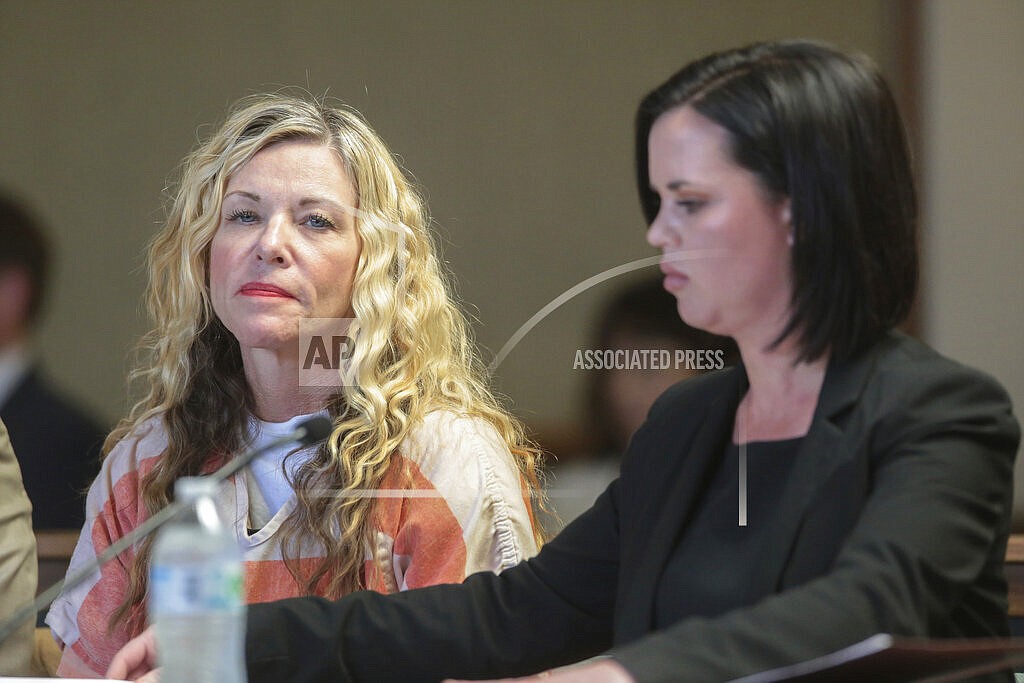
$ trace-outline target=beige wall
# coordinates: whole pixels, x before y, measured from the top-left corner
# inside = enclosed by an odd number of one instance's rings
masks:
[[[111,420],[123,412],[126,353],[143,329],[138,303],[144,281],[141,250],[160,219],[164,181],[207,124],[218,121],[227,104],[246,93],[295,84],[342,98],[363,112],[426,187],[448,261],[456,274],[460,293],[476,312],[479,339],[489,360],[526,319],[561,292],[601,270],[653,253],[643,242],[643,228],[632,185],[631,118],[640,95],[697,54],[757,39],[812,36],[867,52],[888,65],[889,28],[884,0],[673,2],[411,2],[407,3],[271,2],[72,2],[0,0],[0,131],[0,183],[25,195],[52,226],[60,248],[58,275],[39,346],[49,369]],[[564,421],[575,415],[581,374],[572,370],[573,351],[584,345],[595,305],[615,287],[609,282],[565,305],[524,339],[499,369],[499,381],[519,412],[535,423]]]
[[[924,227],[926,246],[924,277],[927,293],[924,338],[939,350],[996,376],[1009,389],[1019,417],[1024,403],[1024,200],[1024,4],[1020,0],[975,0],[971,2],[927,2],[923,15],[925,34],[923,58],[925,130]],[[1017,523],[1024,523],[1024,496],[1017,494]],[[1024,485],[1024,462],[1017,461],[1017,491]]]

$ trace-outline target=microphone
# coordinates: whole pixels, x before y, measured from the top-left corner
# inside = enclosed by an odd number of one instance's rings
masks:
[[[253,449],[231,460],[209,476],[216,482],[220,483],[240,470],[248,466],[252,460],[267,451],[288,443],[297,442],[301,448],[326,439],[331,433],[333,425],[329,418],[321,416],[317,416],[308,419],[299,424],[294,431],[258,449]]]
[[[48,605],[66,588],[73,588],[84,582],[105,564],[125,550],[142,540],[179,513],[183,506],[177,501],[172,501],[110,546],[87,566],[61,580],[36,597],[32,602],[19,609],[0,626],[0,644],[25,621],[33,617],[44,607]],[[248,465],[257,457],[268,451],[290,443],[297,443],[301,448],[326,439],[332,433],[333,425],[329,417],[317,416],[303,421],[291,432],[259,448],[252,449],[233,459],[208,476],[215,482],[220,483]]]

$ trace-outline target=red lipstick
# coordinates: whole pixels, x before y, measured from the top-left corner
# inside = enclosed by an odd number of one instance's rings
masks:
[[[244,284],[239,288],[238,293],[244,296],[280,298],[295,298],[290,292],[278,286],[262,282],[250,282]]]

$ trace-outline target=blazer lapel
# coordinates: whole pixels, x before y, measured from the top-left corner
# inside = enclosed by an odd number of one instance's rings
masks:
[[[830,363],[825,378],[811,427],[801,443],[794,466],[772,520],[771,538],[778,539],[759,562],[764,569],[758,573],[757,585],[751,586],[752,595],[759,596],[777,591],[788,560],[797,538],[801,522],[813,499],[836,468],[851,456],[851,444],[844,434],[844,416],[859,398],[874,362],[875,354],[846,363]]]
[[[728,384],[728,388],[712,399],[688,451],[679,453],[676,459],[678,466],[665,473],[672,481],[668,488],[670,492],[654,521],[650,539],[629,587],[620,596],[619,604],[622,609],[616,629],[616,642],[626,642],[649,632],[653,624],[655,595],[661,575],[679,536],[721,460],[727,440],[730,436],[736,407],[740,396],[746,385],[746,379],[741,366],[733,370],[736,380]],[[673,443],[681,439],[675,433],[664,440],[665,448],[672,448]]]

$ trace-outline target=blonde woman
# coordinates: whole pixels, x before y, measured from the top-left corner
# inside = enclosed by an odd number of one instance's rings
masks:
[[[335,427],[327,443],[294,453],[285,448],[260,459],[224,486],[222,514],[235,524],[246,557],[246,600],[256,602],[309,594],[336,597],[365,587],[383,592],[462,580],[469,572],[506,569],[537,550],[538,541],[530,502],[538,487],[536,456],[520,426],[489,393],[468,337],[466,321],[451,300],[428,233],[428,220],[421,200],[381,140],[354,111],[287,95],[262,95],[242,100],[219,130],[186,159],[168,220],[150,246],[148,305],[154,328],[144,339],[145,360],[132,375],[148,392],[107,440],[103,470],[89,491],[86,522],[70,568],[76,570],[169,501],[176,478],[208,471],[247,448],[270,441],[312,414],[328,414]],[[64,646],[61,675],[102,675],[120,646],[144,628],[149,541],[105,566],[92,580],[58,597],[46,620]],[[348,382],[310,387],[300,376],[299,332],[303,319],[352,319]]]

